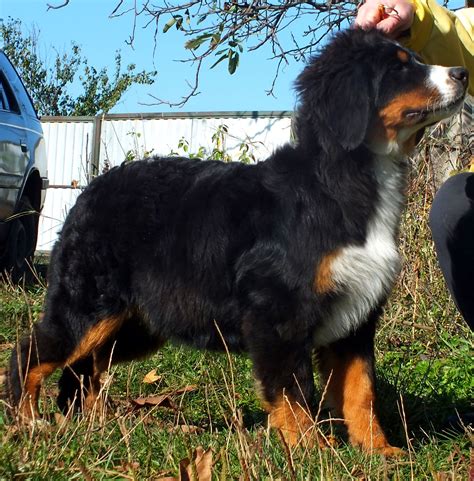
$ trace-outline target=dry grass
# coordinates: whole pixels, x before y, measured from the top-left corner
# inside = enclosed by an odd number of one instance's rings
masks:
[[[41,402],[43,411],[50,414],[47,421],[20,428],[9,416],[6,398],[0,404],[0,479],[134,479],[264,480],[371,479],[417,480],[424,479],[448,480],[469,479],[472,431],[467,428],[454,432],[444,431],[445,418],[457,410],[469,408],[473,390],[472,335],[459,317],[447,293],[434,256],[427,221],[427,217],[433,194],[429,156],[418,158],[409,190],[409,201],[402,228],[401,248],[405,258],[405,266],[381,323],[377,338],[377,353],[381,417],[393,442],[405,447],[407,455],[396,460],[367,455],[345,444],[339,427],[318,416],[317,428],[325,436],[339,440],[325,449],[303,447],[293,451],[282,444],[276,433],[269,432],[254,392],[250,363],[246,357],[201,352],[167,346],[149,360],[112,368],[106,375],[101,396],[103,403],[84,416],[56,414],[54,378],[43,390]],[[7,284],[0,289],[0,365],[4,365],[16,336],[38,318],[45,287],[24,290]]]

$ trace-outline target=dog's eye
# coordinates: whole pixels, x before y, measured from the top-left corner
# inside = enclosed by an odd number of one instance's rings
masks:
[[[427,112],[423,110],[408,110],[404,112],[404,117],[410,122],[414,123],[421,122],[426,118],[427,114]]]
[[[401,62],[399,61],[392,64],[392,70],[395,71],[404,71],[408,70],[410,65],[409,62]]]

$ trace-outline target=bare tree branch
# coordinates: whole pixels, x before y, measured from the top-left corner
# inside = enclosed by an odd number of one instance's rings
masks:
[[[56,5],[47,4],[47,10],[49,11],[51,9],[59,9],[64,7],[68,5],[70,1],[71,0],[64,0],[64,2],[62,4],[58,5],[54,6]]]
[[[168,100],[161,99],[151,94],[149,96],[153,98],[157,101],[154,103],[145,103],[142,105],[167,105],[171,107],[176,107],[180,108],[184,106],[188,102],[190,98],[199,95],[200,92],[198,90],[199,86],[200,72],[203,60],[202,58],[197,60],[197,66],[195,72],[194,82],[192,84],[188,82],[187,83],[190,90],[187,95],[183,96],[180,101],[176,102],[172,102]]]
[[[155,99],[159,102],[174,106],[181,106],[192,97],[198,94],[199,75],[204,65],[208,65],[212,68],[221,63],[226,64],[231,75],[237,70],[241,55],[263,49],[270,52],[269,59],[275,59],[275,73],[268,94],[273,95],[281,67],[291,59],[298,61],[312,55],[328,34],[349,24],[355,13],[358,0],[189,0],[152,2],[152,0],[117,0],[109,18],[132,15],[131,32],[126,42],[133,47],[138,30],[153,28],[154,54],[159,51],[160,44],[170,29],[175,29],[182,33],[185,49],[190,55],[182,61],[195,63],[195,74],[190,86],[190,93],[176,103]],[[66,0],[63,6],[70,1]]]

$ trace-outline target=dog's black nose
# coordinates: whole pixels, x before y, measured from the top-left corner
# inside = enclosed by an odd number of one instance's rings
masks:
[[[461,67],[453,67],[455,68],[450,68],[449,73],[450,78],[456,81],[459,81],[465,87],[467,86],[469,77],[469,73],[468,72],[465,68]]]

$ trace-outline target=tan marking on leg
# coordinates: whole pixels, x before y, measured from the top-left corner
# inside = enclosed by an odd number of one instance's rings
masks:
[[[59,363],[43,363],[28,370],[25,380],[22,399],[20,400],[19,411],[20,416],[25,419],[32,419],[39,416],[38,401],[41,384],[44,378],[48,377],[57,368],[62,365]]]
[[[91,354],[95,350],[102,346],[109,338],[112,335],[118,330],[125,319],[125,315],[104,319],[90,329],[81,340],[79,344],[71,355],[67,359],[66,364],[70,365],[79,360]]]
[[[371,452],[375,451],[385,455],[393,455],[401,453],[400,449],[392,447],[388,442],[382,429],[375,411],[375,389],[371,374],[371,367],[369,361],[361,357],[353,356],[339,357],[330,352],[321,364],[323,374],[327,380],[332,372],[328,387],[328,394],[329,402],[333,404],[336,414],[344,419],[351,444],[360,446],[365,450]]]
[[[110,358],[100,358],[98,354],[95,351],[93,354],[93,374],[90,379],[90,383],[88,388],[88,392],[84,401],[84,411],[91,411],[94,407],[101,412],[102,403],[100,397],[99,397],[102,385],[101,378],[103,373],[109,368]]]
[[[313,291],[317,294],[325,294],[335,289],[335,283],[332,277],[332,265],[335,260],[339,254],[338,250],[330,253],[325,255],[321,260],[317,266],[313,283]]]
[[[269,414],[269,425],[273,428],[280,430],[286,442],[290,446],[296,446],[300,440],[307,435],[313,432],[314,423],[309,412],[299,404],[283,394],[278,400],[273,403],[263,402],[263,406]]]

